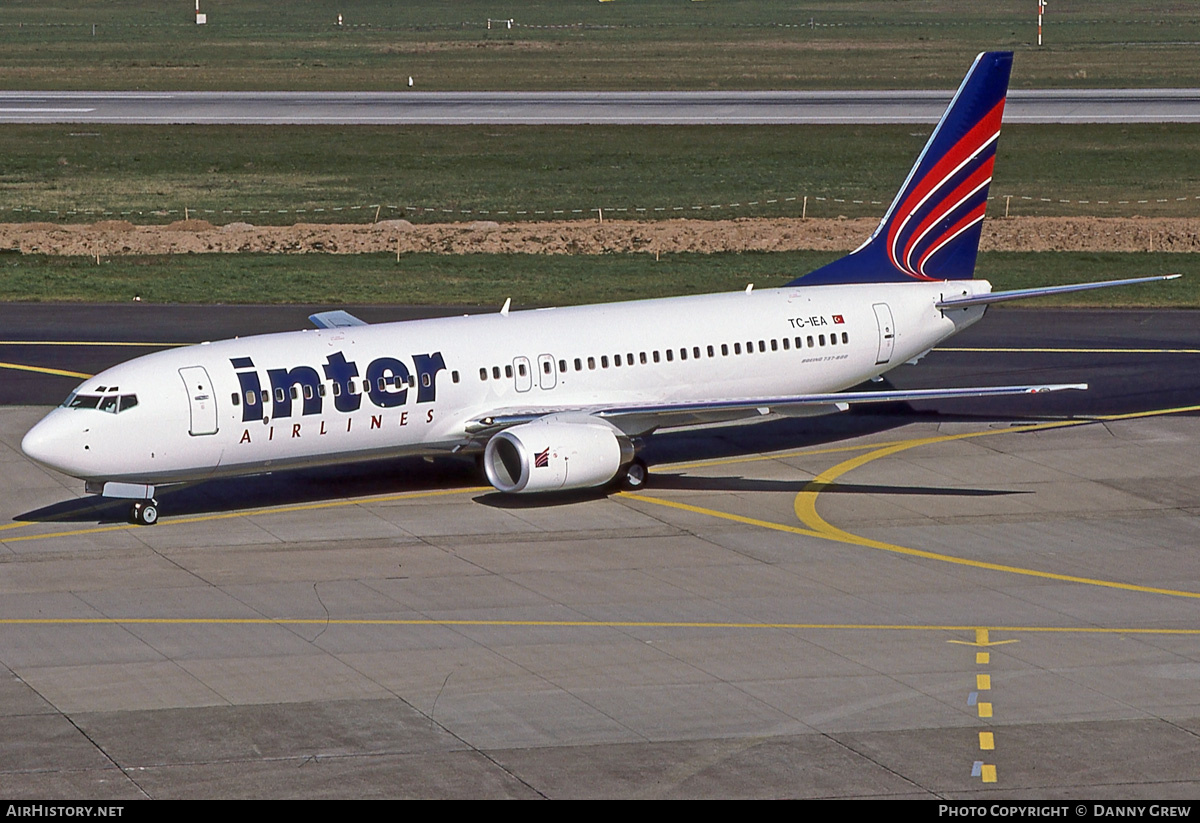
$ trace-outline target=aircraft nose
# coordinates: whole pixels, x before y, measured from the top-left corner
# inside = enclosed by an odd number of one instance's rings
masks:
[[[57,413],[53,412],[27,432],[21,443],[21,450],[32,459],[51,468],[70,474],[77,469],[77,446],[74,442],[69,426]]]

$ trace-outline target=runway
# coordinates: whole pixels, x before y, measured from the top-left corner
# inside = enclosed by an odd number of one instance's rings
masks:
[[[936,123],[952,96],[952,91],[887,91],[604,92],[91,92],[0,91],[0,123],[247,124],[372,124],[381,125],[428,124],[827,124]],[[1006,123],[1127,123],[1200,122],[1200,89],[1052,89],[1009,91],[1004,119]]]
[[[1194,548],[1200,508],[1200,333],[1190,312],[996,312],[893,380],[900,388],[1029,379],[1091,382],[1091,392],[912,407],[662,436],[651,444],[654,481],[643,494],[577,494],[538,500],[498,498],[460,464],[401,461],[205,484],[163,494],[161,525],[139,529],[120,522],[124,510],[75,505],[82,484],[29,464],[18,448],[24,430],[70,389],[74,378],[12,367],[89,372],[157,345],[302,326],[308,307],[1,306],[0,453],[6,516],[0,523],[0,790],[8,798],[271,797],[557,797],[1192,798],[1200,788],[1195,766],[1200,719],[1200,561]],[[352,309],[373,321],[402,314],[385,306]]]

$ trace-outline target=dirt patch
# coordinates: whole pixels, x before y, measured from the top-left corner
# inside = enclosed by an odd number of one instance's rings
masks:
[[[0,224],[0,248],[55,255],[155,255],[179,253],[355,253],[378,252],[581,254],[647,252],[846,251],[858,246],[877,225],[875,219],[746,219],[720,221],[672,220],[653,222],[621,221],[566,221],[519,223],[421,224],[393,221],[377,224],[298,224],[290,226],[254,226],[244,223],[216,227],[203,220],[178,221],[168,226],[136,226],[126,221],[103,221],[92,225]],[[998,251],[1200,252],[1200,218],[1070,218],[998,218],[985,222],[981,249]]]
[[[164,227],[163,230],[177,232],[205,232],[214,230],[215,227],[209,221],[198,219],[187,219],[173,222]]]
[[[122,220],[108,220],[95,223],[90,227],[96,232],[119,232],[121,233],[133,231],[136,227],[130,221]]]

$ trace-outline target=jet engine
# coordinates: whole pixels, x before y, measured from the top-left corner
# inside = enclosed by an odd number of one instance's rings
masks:
[[[488,480],[499,491],[510,493],[538,492],[589,488],[603,485],[614,479],[623,468],[634,463],[634,446],[623,433],[607,422],[587,416],[573,417],[554,415],[518,425],[496,434],[487,444],[483,461]]]

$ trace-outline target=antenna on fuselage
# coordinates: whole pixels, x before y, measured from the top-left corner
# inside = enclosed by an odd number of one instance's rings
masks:
[[[508,316],[511,303],[511,297],[507,298],[500,311],[501,316]]]

